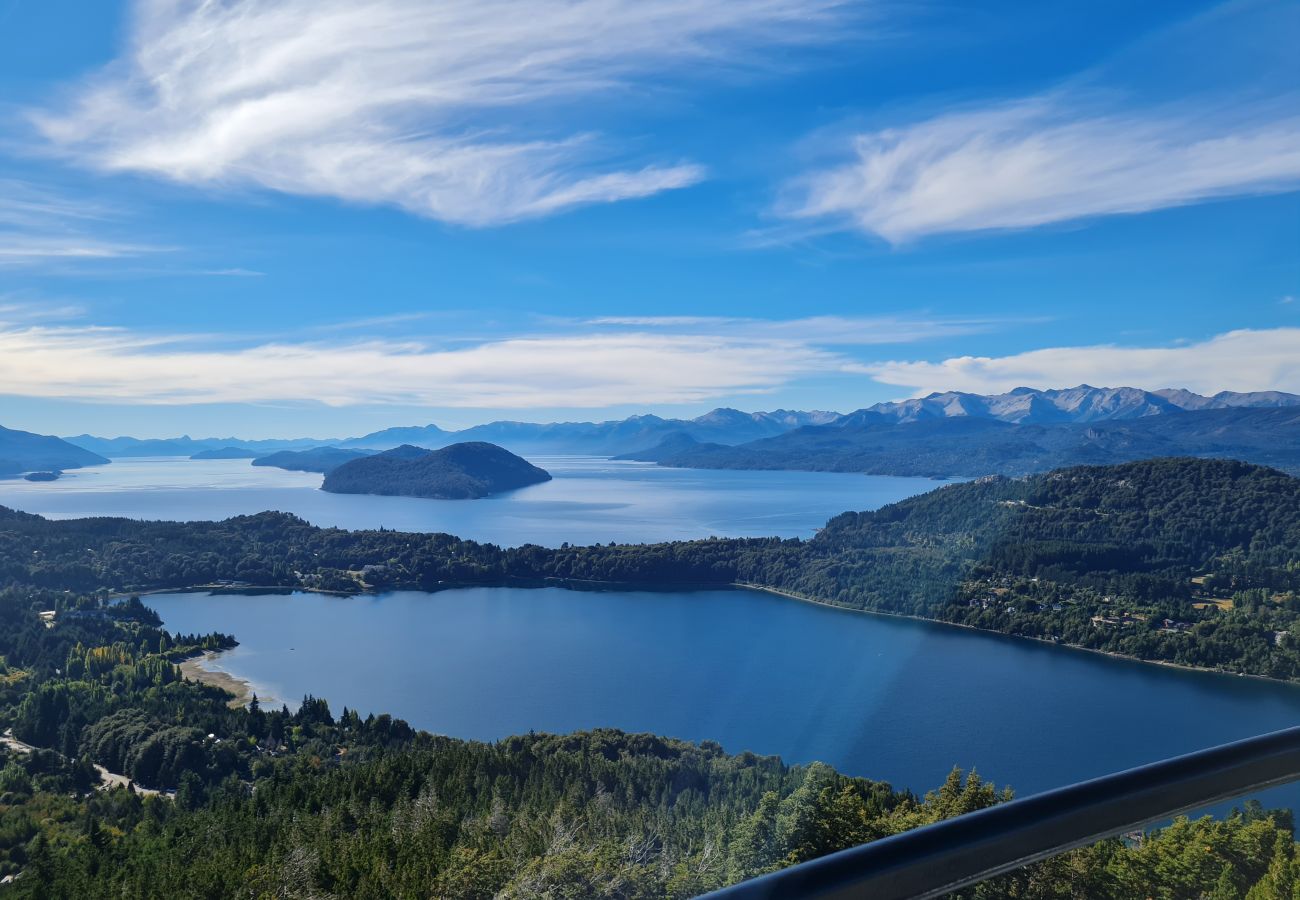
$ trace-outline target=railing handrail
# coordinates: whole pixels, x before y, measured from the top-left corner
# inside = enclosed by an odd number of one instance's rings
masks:
[[[1296,727],[1203,750],[1022,798],[845,850],[725,888],[707,895],[715,900],[767,900],[771,898],[870,898],[874,900],[911,900],[933,898],[1048,857],[1199,808],[1300,779],[1300,727]]]

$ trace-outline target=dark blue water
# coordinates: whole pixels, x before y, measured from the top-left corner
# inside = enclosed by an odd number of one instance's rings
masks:
[[[535,457],[531,460],[551,472],[553,481],[490,498],[470,501],[332,494],[319,491],[322,475],[251,466],[247,460],[121,459],[109,465],[72,471],[50,484],[0,479],[0,505],[55,518],[110,516],[157,520],[210,520],[274,509],[294,513],[317,525],[355,529],[383,527],[411,531],[440,531],[510,547],[530,542],[554,547],[562,543],[651,542],[719,536],[809,537],[832,516],[847,510],[871,509],[932,489],[942,483],[927,479],[806,472],[707,471],[661,468],[650,464],[581,457]]]
[[[750,591],[620,592],[475,588],[434,593],[404,592],[346,598],[307,594],[255,596],[188,594],[150,596],[169,628],[187,632],[232,631],[243,643],[217,664],[280,699],[325,696],[337,714],[342,706],[397,715],[424,729],[466,738],[491,739],[531,730],[560,732],[600,726],[721,742],[728,750],[778,754],[792,762],[824,761],[843,771],[922,791],[938,785],[952,766],[975,767],[985,776],[1029,793],[1300,722],[1300,689],[1251,679],[1181,671],[927,623],[829,609]],[[1300,791],[1285,789],[1264,795],[1264,800],[1300,808]]]

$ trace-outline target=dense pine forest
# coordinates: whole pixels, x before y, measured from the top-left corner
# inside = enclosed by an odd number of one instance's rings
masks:
[[[873,512],[840,515],[812,540],[711,540],[647,546],[503,549],[440,535],[324,530],[278,512],[210,523],[171,524],[102,519],[55,522],[7,510],[0,512],[0,725],[12,731],[0,750],[0,877],[17,876],[0,890],[14,897],[687,897],[749,876],[1000,801],[1007,793],[960,771],[925,796],[835,772],[666,738],[601,731],[561,736],[530,734],[488,745],[429,735],[388,716],[366,716],[307,697],[298,709],[231,708],[229,694],[182,679],[176,662],[199,651],[231,646],[239,636],[168,634],[144,599],[108,600],[108,594],[224,582],[340,590],[475,583],[750,583],[851,607],[929,617],[1116,652],[1296,679],[1300,661],[1291,631],[1300,612],[1300,481],[1270,469],[1224,461],[1160,460],[1114,467],[1074,469],[1019,480],[994,478],[949,487]],[[1224,820],[1179,821],[1138,844],[1112,840],[980,886],[974,897],[1291,897],[1300,883],[1291,815],[1252,807]],[[105,772],[133,786],[113,787]]]

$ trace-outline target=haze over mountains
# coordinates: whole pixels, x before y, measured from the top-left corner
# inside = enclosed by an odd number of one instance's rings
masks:
[[[469,440],[494,443],[519,452],[540,453],[610,455],[647,447],[672,434],[685,433],[700,441],[733,444],[774,436],[798,427],[828,423],[840,418],[835,412],[782,410],[749,413],[727,408],[720,408],[693,419],[667,419],[654,415],[639,415],[620,420],[595,422],[532,423],[508,421],[493,422],[455,432],[445,431],[432,424],[423,428],[392,428],[337,443],[341,447],[381,449],[404,443],[433,448]]]
[[[650,447],[671,434],[686,433],[702,441],[735,444],[780,434],[793,428],[835,421],[840,415],[834,412],[780,410],[750,413],[721,407],[694,419],[668,419],[648,414],[601,422],[537,423],[498,421],[458,431],[445,430],[434,424],[388,428],[358,437],[334,439],[279,439],[247,441],[232,437],[195,439],[187,436],[171,439],[104,438],[84,434],[66,439],[72,443],[108,457],[192,456],[203,451],[237,448],[260,451],[265,454],[330,446],[347,449],[384,450],[406,444],[434,449],[465,441],[483,441],[497,444],[518,452],[568,454],[612,455]]]
[[[14,475],[29,471],[71,469],[108,463],[108,459],[56,437],[0,427],[0,476]]]
[[[497,421],[454,432],[430,425],[391,428],[352,438],[243,440],[235,437],[153,439],[83,436],[62,439],[0,429],[0,473],[102,464],[106,457],[181,456],[204,458],[258,457],[331,448],[352,452],[279,457],[289,467],[325,471],[359,454],[380,452],[404,445],[435,449],[468,441],[493,443],[518,454],[617,456],[685,467],[799,469],[938,475],[1016,474],[1076,463],[1114,463],[1160,454],[1234,457],[1300,471],[1300,395],[1272,391],[1202,395],[1181,389],[1100,388],[1082,384],[1074,388],[1042,390],[1021,387],[1003,394],[985,395],[951,391],[913,399],[876,404],[845,415],[824,411],[744,412],[723,407],[689,420],[643,415],[601,422],[538,423]]]
[[[162,456],[179,456],[192,457],[199,453],[229,449],[255,450],[267,454],[281,450],[307,449],[335,443],[328,439],[289,439],[245,440],[233,436],[195,439],[187,435],[174,438],[153,439],[124,436],[109,438],[82,434],[63,438],[70,443],[108,458],[128,458]]]
[[[371,451],[366,451],[333,447],[320,447],[301,451],[285,450],[255,458],[251,464],[255,466],[268,466],[287,470],[326,473],[343,464],[368,455]]]

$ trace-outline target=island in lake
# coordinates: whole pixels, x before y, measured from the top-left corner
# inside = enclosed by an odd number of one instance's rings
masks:
[[[549,473],[499,446],[484,442],[465,442],[432,451],[410,445],[406,445],[345,463],[327,473],[322,486],[323,490],[336,493],[372,494],[440,499],[475,499],[551,480]]]
[[[290,471],[301,471],[327,473],[341,465],[370,455],[370,452],[334,447],[319,447],[298,451],[285,450],[256,458],[250,463],[255,466],[274,467]]]

